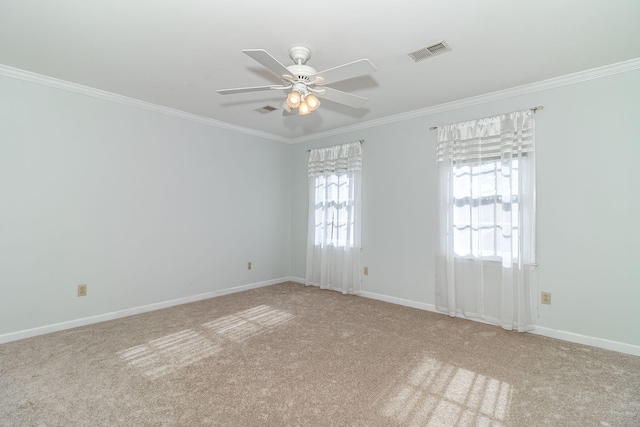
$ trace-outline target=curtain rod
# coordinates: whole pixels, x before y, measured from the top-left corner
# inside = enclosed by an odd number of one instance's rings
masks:
[[[544,108],[544,106],[537,106],[529,109],[535,113],[539,110],[543,110]],[[429,130],[434,130],[438,129],[438,126],[433,126],[429,128],[431,129]]]
[[[357,141],[361,144],[362,144],[366,141],[362,140]],[[309,149],[305,151],[309,152],[312,151],[310,150],[312,149]]]

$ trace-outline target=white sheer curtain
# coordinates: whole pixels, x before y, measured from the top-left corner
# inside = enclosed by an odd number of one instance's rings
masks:
[[[361,181],[362,157],[360,141],[347,144],[325,148],[310,150],[308,169],[309,191],[309,214],[307,248],[306,284],[339,291],[343,293],[358,294],[361,288],[361,231],[360,227],[361,207]]]
[[[505,329],[523,331],[532,329],[531,286],[531,269],[535,262],[535,178],[534,117],[531,109],[488,118],[439,127],[438,133],[437,165],[438,179],[438,235],[436,253],[436,308],[453,316],[461,314],[467,317],[474,317],[500,325]]]

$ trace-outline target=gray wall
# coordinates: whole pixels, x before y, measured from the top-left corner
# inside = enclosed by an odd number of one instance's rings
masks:
[[[0,334],[8,333],[288,276],[290,269],[290,146],[185,120],[5,77],[0,77],[0,286]],[[77,284],[88,284],[88,297],[77,298]],[[253,262],[253,270],[247,271],[247,261]]]
[[[363,139],[363,265],[369,266],[369,276],[364,277],[363,287],[365,291],[427,304],[434,304],[434,263],[436,178],[434,154],[437,134],[428,127],[494,115],[544,104],[545,109],[537,114],[537,168],[538,268],[534,276],[536,293],[543,290],[552,293],[552,305],[538,305],[536,296],[535,323],[542,327],[632,344],[640,346],[640,302],[640,269],[636,267],[640,253],[640,207],[637,187],[640,182],[640,136],[637,123],[640,116],[640,70],[616,75],[517,97],[320,139],[292,146],[292,276],[304,278],[307,204],[306,173],[307,148],[333,145]]]

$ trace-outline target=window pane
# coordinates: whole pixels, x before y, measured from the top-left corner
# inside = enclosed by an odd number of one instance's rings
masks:
[[[471,235],[470,228],[467,227],[461,230],[456,228],[453,229],[454,247],[454,251],[455,255],[464,256],[471,255]]]
[[[477,165],[462,164],[454,166],[453,181],[453,189],[454,253],[459,256],[494,256],[512,258],[512,250],[518,249],[511,247],[512,237],[517,237],[519,224],[518,185],[518,159],[497,159]]]
[[[323,246],[346,247],[354,247],[354,229],[353,225],[354,217],[353,211],[354,207],[352,190],[349,174],[335,174],[316,177],[315,194],[315,244]]]

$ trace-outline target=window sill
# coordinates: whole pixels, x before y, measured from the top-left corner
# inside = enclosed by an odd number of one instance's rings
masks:
[[[470,256],[454,256],[454,259],[462,262],[483,261],[483,262],[493,266],[498,266],[502,264],[502,259],[498,257],[486,257],[481,260],[479,258]],[[534,271],[538,267],[538,263],[524,263],[525,268]]]

